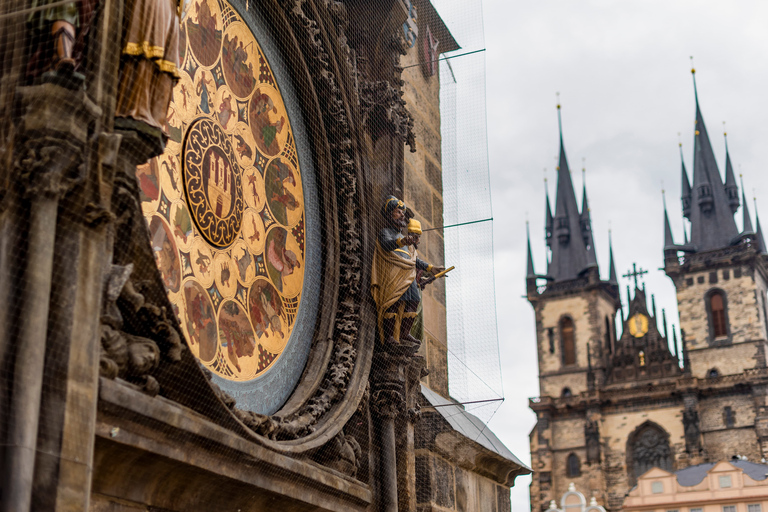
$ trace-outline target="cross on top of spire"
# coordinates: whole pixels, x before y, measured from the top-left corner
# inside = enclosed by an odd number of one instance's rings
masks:
[[[632,270],[627,272],[626,274],[621,277],[628,278],[634,278],[635,289],[639,289],[638,282],[638,277],[642,277],[643,275],[648,273],[648,271],[643,269],[642,268],[638,269],[635,263],[633,263]]]

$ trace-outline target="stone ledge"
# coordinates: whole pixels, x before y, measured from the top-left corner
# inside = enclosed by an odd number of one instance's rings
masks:
[[[93,492],[107,497],[170,510],[238,510],[245,512],[280,507],[284,512],[310,510],[338,510],[361,511],[371,506],[372,494],[368,486],[326,468],[279,454],[255,443],[241,438],[192,411],[160,397],[151,398],[119,382],[102,378],[100,384],[93,477]]]

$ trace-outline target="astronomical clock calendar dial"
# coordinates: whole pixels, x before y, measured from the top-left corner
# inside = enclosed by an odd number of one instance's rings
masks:
[[[268,55],[248,24],[232,6],[219,0],[190,0],[183,5],[180,42],[181,77],[174,90],[165,128],[169,138],[164,154],[137,169],[143,211],[149,228],[152,248],[175,313],[184,332],[189,350],[220,381],[254,382],[270,372],[290,346],[305,288],[307,251],[305,233],[308,212],[305,187],[307,170],[301,165],[291,116]],[[227,388],[228,392],[239,397],[250,388]]]
[[[636,313],[636,314],[629,318],[628,323],[629,327],[629,331],[631,335],[637,338],[643,337],[648,331],[649,321],[648,317],[640,313]]]

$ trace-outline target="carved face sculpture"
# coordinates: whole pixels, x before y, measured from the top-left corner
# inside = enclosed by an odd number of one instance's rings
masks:
[[[137,341],[128,345],[129,365],[130,370],[135,374],[143,374],[148,372],[154,368],[159,361],[159,351],[157,345],[148,340],[146,341]]]

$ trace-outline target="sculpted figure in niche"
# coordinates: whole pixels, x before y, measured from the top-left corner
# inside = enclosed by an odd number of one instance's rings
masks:
[[[31,8],[35,9],[27,18],[32,38],[32,51],[27,63],[27,75],[33,78],[50,69],[66,76],[72,76],[77,64],[75,56],[82,53],[83,39],[91,20],[97,0],[81,0],[77,2],[60,3],[53,0],[32,0]],[[78,79],[82,80],[84,76],[77,74]]]
[[[167,135],[170,130],[166,118],[173,87],[179,78],[178,68],[179,62],[179,19],[175,0],[126,0],[123,27],[122,50],[115,117],[129,120],[128,127],[134,121],[143,123]]]
[[[401,232],[408,224],[405,204],[393,196],[388,196],[381,211],[385,226],[379,231],[372,268],[371,285],[372,294],[377,306],[378,327],[381,340],[386,344],[403,344],[418,347],[421,341],[411,336],[410,331],[417,315],[418,306],[421,301],[421,292],[417,278],[418,271],[434,275],[443,271],[443,267],[434,266],[418,258],[416,247],[419,242],[421,231],[420,226],[414,226],[413,232],[405,236]]]

